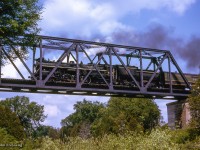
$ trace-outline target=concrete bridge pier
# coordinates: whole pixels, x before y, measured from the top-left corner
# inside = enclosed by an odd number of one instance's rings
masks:
[[[183,100],[179,100],[175,102],[168,103],[167,106],[168,121],[168,125],[171,129],[184,128],[189,124],[191,117],[190,113],[189,104],[186,99],[181,99]]]

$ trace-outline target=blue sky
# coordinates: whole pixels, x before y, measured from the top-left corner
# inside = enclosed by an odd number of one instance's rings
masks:
[[[133,0],[100,0],[102,1],[94,0],[41,0],[40,3],[42,3],[44,8],[42,15],[42,19],[38,24],[41,28],[41,34],[43,35],[56,36],[70,38],[76,38],[86,40],[98,41],[129,45],[148,47],[171,50],[172,53],[183,71],[184,72],[195,73],[199,73],[200,43],[200,1],[196,0],[150,0],[139,0],[141,1]],[[24,95],[30,98],[31,101],[35,101],[45,106],[45,114],[49,114],[44,124],[56,127],[60,127],[60,121],[73,112],[73,104],[84,99],[95,101],[107,102],[109,98],[105,97],[57,95],[38,94],[12,93],[0,92],[0,99],[11,97],[18,95]],[[166,103],[171,101],[161,100],[156,100],[156,102],[160,108],[165,121],[167,121],[166,110]],[[8,65],[4,68],[5,76],[17,76]],[[22,64],[18,66],[23,70]]]

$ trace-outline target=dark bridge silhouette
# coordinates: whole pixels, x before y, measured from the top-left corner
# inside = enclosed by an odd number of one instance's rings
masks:
[[[7,57],[10,62],[18,73],[21,78],[8,78],[4,77],[4,74],[0,68],[0,91],[19,92],[42,93],[61,94],[84,95],[115,96],[140,97],[159,98],[165,99],[169,98],[174,99],[183,99],[187,98],[191,91],[191,86],[195,81],[199,75],[187,74],[183,74],[175,59],[170,52],[171,51],[146,48],[120,45],[87,41],[62,38],[45,36],[38,36],[38,42],[34,46],[30,47],[31,57],[27,64],[18,54],[16,46],[11,47],[20,61],[26,69],[29,75],[25,77],[25,76],[12,60],[12,59],[7,53],[6,46],[1,44],[0,53]]]

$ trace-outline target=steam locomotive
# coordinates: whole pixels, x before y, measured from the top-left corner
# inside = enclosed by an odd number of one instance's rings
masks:
[[[94,64],[89,63],[87,64],[80,63],[78,68],[79,72],[79,82],[82,82],[87,85],[98,85],[96,86],[106,85],[106,82],[110,84],[110,65],[104,64],[98,64],[97,68],[94,67]],[[140,85],[140,74],[141,72],[139,68],[135,66],[126,66],[127,68],[130,72],[128,73],[125,67],[121,65],[112,65],[112,76],[112,82],[114,87],[120,86],[125,87],[136,87],[136,83],[132,80],[131,74]],[[56,70],[49,79],[48,82],[50,82],[54,84],[60,84],[58,83],[67,84],[76,84],[77,78],[76,80],[77,74],[77,67],[75,61],[71,61],[67,63],[61,63]],[[170,84],[169,73],[167,72],[163,72],[161,68],[155,75],[155,76],[149,86],[149,87],[158,88],[169,88]],[[42,62],[42,79],[45,79],[56,65],[56,62],[47,60],[46,61],[43,57]],[[186,86],[180,74],[176,73],[171,73],[172,84],[173,88],[181,89],[185,89],[187,87]],[[143,70],[143,84],[145,85],[150,79],[154,72],[153,70]],[[37,79],[39,79],[40,71],[40,63],[39,59],[36,59],[36,62],[34,66],[34,74]],[[192,85],[194,83],[197,77],[194,78],[194,76],[190,74],[186,74],[186,77]]]

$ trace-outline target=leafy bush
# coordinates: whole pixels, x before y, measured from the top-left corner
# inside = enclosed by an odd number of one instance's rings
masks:
[[[131,149],[138,150],[144,149],[145,150],[177,150],[181,149],[185,150],[190,149],[200,149],[200,136],[193,137],[193,134],[191,134],[191,129],[183,130],[178,130],[172,131],[168,129],[163,129],[157,128],[148,133],[143,133],[129,132],[123,134],[108,134],[101,137],[96,137],[98,138],[93,137],[86,139],[79,137],[67,137],[62,141],[57,139],[53,139],[48,137],[42,137],[35,140],[31,139],[26,140],[23,149],[27,150],[31,149],[40,150],[58,150],[62,149],[71,150],[121,150],[127,149],[127,150]]]
[[[198,129],[190,128],[186,129],[182,129],[171,131],[171,134],[174,135],[172,138],[174,142],[178,143],[179,144],[184,144],[188,142],[192,141],[199,137],[200,134]]]
[[[172,133],[168,130],[164,130],[156,129],[149,134],[138,134],[134,132],[129,132],[123,135],[118,135],[114,134],[104,135],[104,136],[100,138],[100,137],[96,138],[92,137],[88,139],[84,139],[79,137],[67,137],[64,142],[62,142],[58,140],[53,140],[47,137],[46,137],[42,139],[40,147],[38,149],[48,150],[55,149],[61,149],[80,150],[78,149],[85,150],[91,150],[89,149],[96,150],[100,150],[98,149],[105,150],[116,150],[132,149],[136,150],[145,149],[151,150],[159,149],[157,150],[168,149],[174,149],[172,150],[180,149],[180,145],[172,141]]]
[[[200,150],[200,137],[196,137],[196,139],[192,141],[189,141],[184,144],[181,145],[181,149],[186,150]]]
[[[21,140],[24,138],[25,138],[25,134],[23,126],[22,126],[18,117],[16,114],[17,113],[12,112],[8,107],[1,105],[0,106],[0,128],[4,128],[6,130],[8,134],[14,136],[16,139]]]
[[[180,130],[177,130],[171,131],[171,134],[175,136],[172,137],[172,139],[175,143],[182,144],[183,144],[190,140],[190,135],[188,131],[189,130],[178,129]]]
[[[17,140],[12,136],[7,133],[7,132],[4,128],[0,128],[0,137],[1,141],[0,139],[1,144],[4,143],[17,142]]]
[[[39,138],[35,139],[28,138],[24,140],[23,143],[23,150],[27,150],[34,149],[34,150],[40,148],[42,144],[43,138]]]
[[[19,149],[19,147],[23,147],[22,146],[21,142],[17,141],[16,138],[11,135],[10,136],[4,128],[0,128],[0,150],[3,149],[1,150],[10,149],[16,150],[14,149]]]

